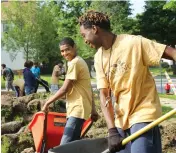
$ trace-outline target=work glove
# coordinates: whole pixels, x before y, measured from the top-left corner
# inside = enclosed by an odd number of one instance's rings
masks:
[[[109,151],[110,153],[114,153],[119,151],[125,148],[124,147],[123,145],[122,147],[122,141],[123,139],[120,135],[117,129],[118,128],[112,128],[108,130],[109,134],[108,141],[108,145]]]

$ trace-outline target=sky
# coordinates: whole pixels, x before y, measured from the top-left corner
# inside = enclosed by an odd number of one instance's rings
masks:
[[[131,8],[133,9],[132,12],[132,17],[135,17],[137,15],[135,14],[142,13],[144,11],[144,7],[145,3],[144,0],[130,0],[132,5]]]

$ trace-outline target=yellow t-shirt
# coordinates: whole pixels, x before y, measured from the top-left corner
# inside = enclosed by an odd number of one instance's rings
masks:
[[[24,85],[25,83],[23,79],[18,79],[14,81],[13,82],[13,86],[18,86],[22,92],[24,89]]]
[[[91,85],[90,76],[87,64],[86,63],[81,57],[77,56],[72,61],[68,62],[68,68],[66,76],[66,79],[73,80],[72,88],[70,88],[66,95],[67,101],[66,105],[67,113],[67,117],[69,117],[71,116],[83,119],[88,119],[90,116],[91,111],[92,107],[92,96]]]
[[[130,128],[133,124],[143,122],[149,122],[153,121],[161,116],[161,107],[154,80],[150,72],[149,71],[148,66],[154,65],[158,65],[162,55],[163,55],[166,46],[152,41],[140,36],[136,36],[123,34],[124,35],[118,35],[112,47],[112,53],[111,49],[105,50],[102,48],[99,49],[95,56],[95,65],[97,81],[97,86],[99,89],[104,88],[108,88],[107,73],[110,66],[110,71],[109,75],[110,85],[112,91],[116,99],[115,106],[114,105],[115,113],[115,122],[116,126],[125,130],[126,129]]]
[[[58,65],[55,65],[53,69],[51,80],[51,84],[58,85],[59,83],[59,76],[58,76],[54,75],[57,73],[59,75],[60,69]]]

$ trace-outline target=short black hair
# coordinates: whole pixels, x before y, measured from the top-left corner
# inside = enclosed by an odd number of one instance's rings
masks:
[[[70,47],[74,47],[75,43],[73,39],[69,37],[66,37],[64,38],[60,41],[59,46],[64,45],[66,44],[72,46]]]
[[[84,27],[85,28],[90,29],[88,28],[92,28],[93,25],[97,26],[107,31],[110,31],[111,30],[110,25],[110,21],[108,16],[107,15],[100,12],[99,12],[92,10],[90,11],[89,11],[83,15],[79,18],[79,22],[80,26],[83,25]]]
[[[24,67],[31,68],[33,66],[33,62],[29,60],[30,61],[26,61],[24,64]]]
[[[4,69],[6,66],[5,64],[1,64],[1,65]]]

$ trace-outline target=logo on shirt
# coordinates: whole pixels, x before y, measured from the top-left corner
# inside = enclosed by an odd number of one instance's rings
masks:
[[[114,76],[114,75],[117,76],[122,76],[123,75],[131,69],[131,68],[130,64],[128,64],[122,61],[118,60],[117,63],[116,63],[112,65],[111,64],[111,68],[110,72],[111,70],[111,75]]]

